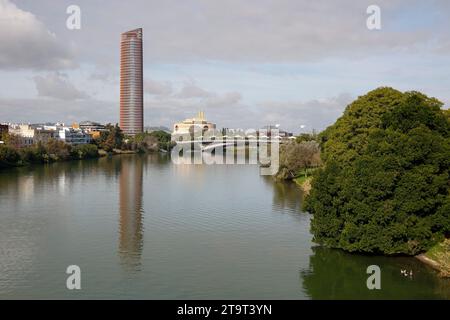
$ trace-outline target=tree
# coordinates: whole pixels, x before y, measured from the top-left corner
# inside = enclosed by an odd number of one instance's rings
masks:
[[[173,147],[173,145],[171,141],[171,134],[161,130],[157,130],[159,131],[154,131],[150,133],[150,136],[155,137],[157,138],[158,144],[159,149],[162,149],[168,151]]]
[[[296,142],[300,143],[302,142],[317,141],[318,139],[318,135],[314,132],[312,133],[303,133],[297,136],[296,138]]]
[[[325,165],[317,173],[312,182],[312,190],[305,203],[305,209],[314,215],[311,224],[314,241],[331,247],[340,248],[353,252],[414,255],[426,250],[449,233],[450,213],[449,209],[450,185],[449,181],[450,167],[450,125],[441,109],[443,103],[417,92],[402,93],[390,88],[379,88],[358,99],[347,107],[342,117],[321,134],[322,157]]]
[[[403,96],[401,92],[391,88],[380,88],[370,92],[364,96],[360,97],[346,108],[343,115],[337,120],[335,124],[329,127],[319,135],[322,148],[322,158],[325,162],[331,157],[340,162],[347,162],[351,161],[365,148],[366,144],[367,138],[371,131],[381,125],[381,115],[393,109],[401,103]]]
[[[50,139],[46,144],[45,146],[46,152],[49,156],[51,160],[55,161],[62,160],[66,160],[70,159],[71,151],[71,146],[62,141],[54,139]]]
[[[98,149],[96,145],[88,144],[83,144],[85,145],[80,145],[72,147],[71,154],[72,159],[83,159],[94,158],[98,157]]]
[[[171,135],[163,131],[154,131],[150,133],[145,132],[137,134],[133,137],[128,138],[126,143],[122,144],[124,149],[132,150],[136,150],[140,152],[154,151],[154,152],[158,151],[163,150],[169,151],[173,145],[171,141]]]
[[[5,145],[0,145],[0,168],[3,167],[7,167],[16,165],[20,159],[20,157],[17,151],[13,148],[9,146]]]
[[[18,149],[21,145],[21,138],[17,135],[9,133],[3,133],[1,137],[0,138],[4,143],[7,146]]]
[[[100,148],[110,153],[114,149],[121,149],[123,143],[124,137],[123,133],[118,124],[114,125],[108,124],[106,126],[106,130],[100,133],[100,136],[95,142]]]
[[[443,110],[443,112],[449,122],[450,122],[450,109],[445,109],[447,110]]]
[[[306,171],[309,168],[319,166],[321,162],[320,157],[320,149],[318,144],[315,141],[301,142],[292,141],[281,146],[280,151],[280,167],[276,177],[279,179],[292,179],[297,177],[302,169]]]

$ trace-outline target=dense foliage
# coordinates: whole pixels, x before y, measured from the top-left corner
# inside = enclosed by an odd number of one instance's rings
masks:
[[[321,164],[320,153],[320,149],[318,143],[314,141],[307,141],[299,139],[299,140],[286,143],[281,145],[280,150],[280,163],[279,170],[276,176],[277,179],[286,180],[297,178],[303,171],[307,174],[308,169],[317,167]],[[296,142],[298,141],[304,141],[302,142]]]
[[[159,131],[154,131],[148,134],[151,134],[149,135],[156,138],[158,142],[158,148],[166,151],[170,151],[170,150],[174,145],[174,144],[171,140],[171,134],[161,130],[157,130]]]
[[[98,157],[98,149],[96,145],[86,144],[87,145],[72,146],[58,140],[50,140],[46,143],[38,143],[28,147],[18,148],[15,144],[16,140],[14,136],[4,138],[7,143],[0,145],[0,168],[10,167],[36,163],[46,163],[50,162],[83,159]]]
[[[157,130],[159,131],[146,132],[138,134],[133,137],[128,137],[122,146],[122,149],[127,150],[131,150],[141,152],[148,152],[169,151],[173,146],[171,140],[171,136],[168,132]]]
[[[303,142],[316,141],[318,140],[318,135],[315,131],[312,133],[302,133],[297,136],[296,137],[295,141],[299,143]]]
[[[156,131],[140,133],[133,136],[125,136],[118,124],[114,125],[108,124],[105,131],[101,132],[100,136],[95,141],[96,145],[101,149],[107,152],[112,152],[122,150],[139,152],[158,151],[162,150],[169,151],[172,146],[170,134],[164,131]]]
[[[108,152],[111,152],[115,149],[121,149],[123,144],[124,139],[124,135],[118,124],[114,125],[110,124],[106,124],[106,130],[101,132],[99,138],[95,139],[95,142],[98,147]]]
[[[402,92],[389,88],[379,88],[358,99],[348,106],[341,118],[321,134],[322,156],[325,166],[317,171],[312,183],[312,190],[304,206],[313,215],[311,226],[315,241],[321,244],[354,252],[413,255],[426,250],[450,233],[450,122],[441,108],[443,103],[417,92]]]

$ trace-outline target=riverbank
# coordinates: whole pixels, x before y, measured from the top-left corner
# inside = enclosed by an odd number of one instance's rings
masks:
[[[311,189],[311,183],[312,177],[308,177],[303,176],[293,179],[296,184],[300,186],[306,196],[307,195],[310,193]]]
[[[439,271],[439,274],[441,277],[450,278],[450,239],[447,239],[440,243],[439,243],[426,252],[415,257],[418,258],[417,259]]]
[[[439,243],[426,252],[422,254],[415,256],[421,262],[430,266],[439,272],[439,276],[445,278],[450,278],[450,239],[447,239],[440,243]],[[301,176],[292,180],[303,190],[305,195],[309,194],[311,190],[311,183],[312,177]]]
[[[111,151],[100,149],[94,144],[89,144],[74,146],[69,145],[58,142],[52,142],[51,144],[43,145],[36,145],[23,148],[15,148],[4,145],[0,146],[0,169],[5,169],[17,167],[24,167],[38,164],[42,164],[80,160],[91,159],[115,155],[130,154],[134,154],[142,152],[142,150],[130,150],[114,149]]]
[[[72,146],[59,141],[53,140],[55,141],[50,141],[46,144],[38,144],[21,148],[5,145],[0,145],[0,168],[4,169],[16,167],[23,167],[35,164],[41,164],[58,162],[75,160],[90,159],[100,157],[98,146],[92,144],[88,144]]]
[[[27,160],[21,159],[15,161],[17,162],[4,162],[0,161],[0,170],[4,170],[4,169],[24,167],[35,165],[52,163],[78,161],[82,160],[93,159],[111,156],[124,155],[136,154],[149,153],[165,153],[169,152],[163,149],[157,150],[149,150],[145,151],[137,150],[128,150],[114,149],[109,152],[102,149],[98,149],[96,154],[88,154],[83,152],[77,153],[68,157],[62,158],[53,154],[47,154],[43,157],[28,159]]]

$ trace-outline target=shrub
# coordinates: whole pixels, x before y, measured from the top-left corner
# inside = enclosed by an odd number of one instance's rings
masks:
[[[74,146],[71,151],[71,157],[74,159],[81,159],[94,158],[98,157],[98,148],[96,145],[88,144],[84,144],[86,145],[82,145]]]
[[[380,88],[369,93],[349,105],[340,119],[321,134],[324,167],[318,171],[312,182],[312,190],[305,203],[305,209],[313,214],[311,229],[316,242],[332,247],[344,249],[353,252],[414,255],[428,249],[449,233],[450,161],[450,123],[446,120],[439,101],[417,92],[402,93],[390,88]]]
[[[20,156],[18,152],[13,148],[8,146],[2,145],[0,145],[0,167],[4,167],[13,166],[17,164],[20,159]]]

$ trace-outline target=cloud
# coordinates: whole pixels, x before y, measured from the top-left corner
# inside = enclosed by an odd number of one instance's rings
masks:
[[[218,127],[257,129],[269,124],[280,124],[282,129],[297,133],[303,131],[322,130],[336,121],[346,107],[354,98],[350,95],[344,93],[334,97],[304,101],[264,101],[251,105],[243,103],[241,95],[236,92],[230,92],[221,95],[217,94],[204,100],[169,98],[160,100],[154,99],[145,100],[146,121],[153,125],[163,124],[170,127],[173,123],[193,116],[200,110],[205,111],[208,120],[215,122]]]
[[[281,127],[296,132],[303,126],[305,131],[322,130],[335,122],[339,116],[341,116],[346,107],[353,99],[351,95],[343,93],[335,97],[306,101],[295,101],[287,102],[275,101],[263,102],[258,105],[258,109],[260,124],[280,124]]]
[[[200,110],[205,111],[207,119],[216,123],[219,128],[225,127],[230,128],[257,129],[269,124],[280,124],[282,129],[297,133],[301,131],[322,130],[336,121],[346,107],[353,99],[349,94],[343,94],[325,99],[305,101],[265,101],[253,106],[243,104],[238,98],[238,94],[223,94],[221,107],[217,104],[201,104],[192,99],[177,99],[173,98],[157,99],[146,99],[144,108],[145,126],[160,125],[172,127],[173,123],[192,117]],[[93,100],[74,100],[64,101],[57,99],[0,99],[0,119],[4,122],[39,122],[60,121],[68,123],[89,120],[114,123],[118,122],[119,112],[119,106],[117,102]],[[235,103],[232,109],[228,104]],[[306,127],[301,129],[302,124]]]
[[[60,73],[54,72],[56,73],[51,73],[45,76],[37,76],[33,77],[37,91],[39,96],[44,97],[49,97],[58,99],[63,100],[71,100],[86,99],[90,97],[86,93],[79,90],[71,83],[66,75]]]
[[[366,28],[367,8],[373,0],[342,0],[338,1],[282,0],[247,1],[238,0],[220,1],[186,0],[182,2],[169,0],[162,5],[158,0],[132,0],[132,4],[116,0],[108,1],[108,10],[92,1],[83,1],[82,10],[90,14],[83,15],[82,29],[76,32],[67,30],[55,13],[60,11],[63,16],[66,6],[72,3],[67,0],[57,1],[41,0],[20,2],[20,6],[32,11],[61,35],[61,39],[70,39],[79,43],[77,54],[80,63],[85,62],[103,64],[114,67],[119,60],[118,44],[120,33],[138,26],[144,28],[144,60],[153,63],[165,62],[176,63],[191,61],[263,62],[274,63],[306,62],[335,58],[349,60],[382,54],[402,52],[409,54],[432,51],[443,54],[450,52],[450,21],[444,13],[449,9],[448,0],[436,0],[426,4],[418,0],[378,0],[376,4],[381,7],[382,19],[382,30],[370,31]],[[20,28],[11,28],[12,22],[0,28],[1,40],[11,33],[13,37],[31,43],[39,50],[24,50],[27,52],[60,49],[56,39],[34,15],[19,9],[8,1],[0,0],[4,8],[6,3],[27,17],[28,24],[37,25],[26,32],[19,32]],[[27,59],[25,65],[31,63],[41,65],[39,57],[36,63]],[[13,59],[18,50],[8,56]],[[41,57],[54,56],[41,53]],[[15,40],[8,40],[14,45]]]
[[[132,0],[132,4],[116,0],[109,1],[107,10],[93,1],[80,1],[83,13],[82,30],[72,31],[65,29],[65,9],[73,1],[67,0],[14,1],[20,9],[10,1],[0,0],[0,70],[21,68],[58,70],[73,64],[73,48],[62,43],[76,43],[76,58],[81,67],[81,73],[65,70],[72,81],[88,80],[90,99],[85,101],[86,94],[78,89],[62,74],[41,74],[33,80],[40,96],[51,96],[59,99],[11,100],[7,104],[16,106],[19,100],[23,102],[23,108],[9,108],[14,118],[22,118],[22,110],[36,110],[28,114],[30,122],[46,113],[49,119],[65,119],[66,115],[83,119],[86,114],[99,121],[110,121],[112,113],[118,119],[119,92],[118,83],[120,33],[136,27],[144,27],[144,71],[155,78],[145,81],[146,125],[167,125],[194,115],[199,110],[204,110],[209,118],[220,126],[235,127],[261,126],[270,123],[279,123],[288,130],[296,131],[302,125],[320,130],[335,121],[345,107],[348,99],[339,92],[350,92],[354,97],[380,85],[389,85],[404,90],[416,89],[438,97],[448,98],[450,37],[449,0],[435,0],[426,4],[418,0],[377,0],[382,12],[382,31],[369,31],[366,27],[366,8],[373,0],[311,1],[307,0],[217,1],[195,0],[176,1]],[[2,94],[12,98],[34,95],[33,83],[27,80],[33,70],[4,72],[1,77]],[[90,102],[95,98],[109,101],[96,104],[102,111],[94,110]],[[4,106],[0,104],[0,113],[7,119]],[[186,78],[200,81],[179,82]],[[249,65],[257,71],[246,72]],[[57,31],[57,37],[48,30]]]
[[[238,0],[220,1],[186,0],[182,2],[169,0],[162,4],[156,0],[133,0],[131,4],[121,1],[109,1],[107,10],[93,2],[86,1],[81,7],[96,19],[89,22],[89,30],[80,32],[77,39],[90,45],[83,47],[81,55],[86,59],[116,63],[118,55],[116,48],[120,33],[136,26],[144,27],[144,57],[153,63],[163,61],[172,63],[194,60],[209,60],[259,62],[300,62],[340,57],[346,59],[358,57],[374,56],[381,53],[403,51],[412,53],[422,49],[428,51],[434,47],[433,43],[450,43],[448,17],[438,12],[448,12],[448,0],[436,0],[426,4],[418,0],[379,0],[375,3],[381,7],[382,19],[382,30],[372,32],[366,28],[367,8],[374,0],[342,0],[338,1],[280,0],[246,1]],[[36,5],[26,4],[43,15],[49,15]],[[54,5],[52,1],[41,0],[39,6]]]
[[[57,99],[44,99],[40,98],[28,99],[8,99],[0,97],[0,116],[1,122],[26,123],[63,122],[67,123],[78,122],[85,120],[95,120],[103,122],[117,123],[118,119],[119,109],[116,103],[108,101],[100,101],[91,99],[87,100],[73,100],[65,101]]]
[[[172,85],[170,82],[161,82],[150,79],[146,79],[144,82],[144,92],[152,95],[161,96],[166,96],[171,94],[173,90]]]
[[[114,84],[118,83],[117,78],[117,76],[111,72],[103,71],[96,71],[92,73],[91,73],[88,79],[89,80],[99,81],[105,83],[110,84]]]
[[[222,95],[214,94],[201,101],[201,106],[204,108],[223,108],[230,107],[237,104],[241,101],[242,97],[241,93],[235,92],[228,92]]]
[[[204,98],[211,97],[213,94],[210,92],[199,87],[193,83],[187,83],[182,87],[181,91],[177,95],[178,98]]]
[[[46,29],[44,24],[40,21],[31,13],[22,10],[8,0],[0,0],[0,69],[12,70],[15,69],[25,69],[52,70],[75,67],[69,48],[59,43],[55,35]]]
[[[238,104],[242,98],[241,94],[237,92],[226,92],[221,94],[207,90],[195,84],[195,80],[190,80],[181,87],[177,93],[174,89],[171,82],[163,82],[152,80],[144,80],[144,91],[148,93],[152,96],[150,99],[155,98],[158,104],[165,103],[182,107],[185,106],[195,106],[203,109],[212,108],[229,107]]]

